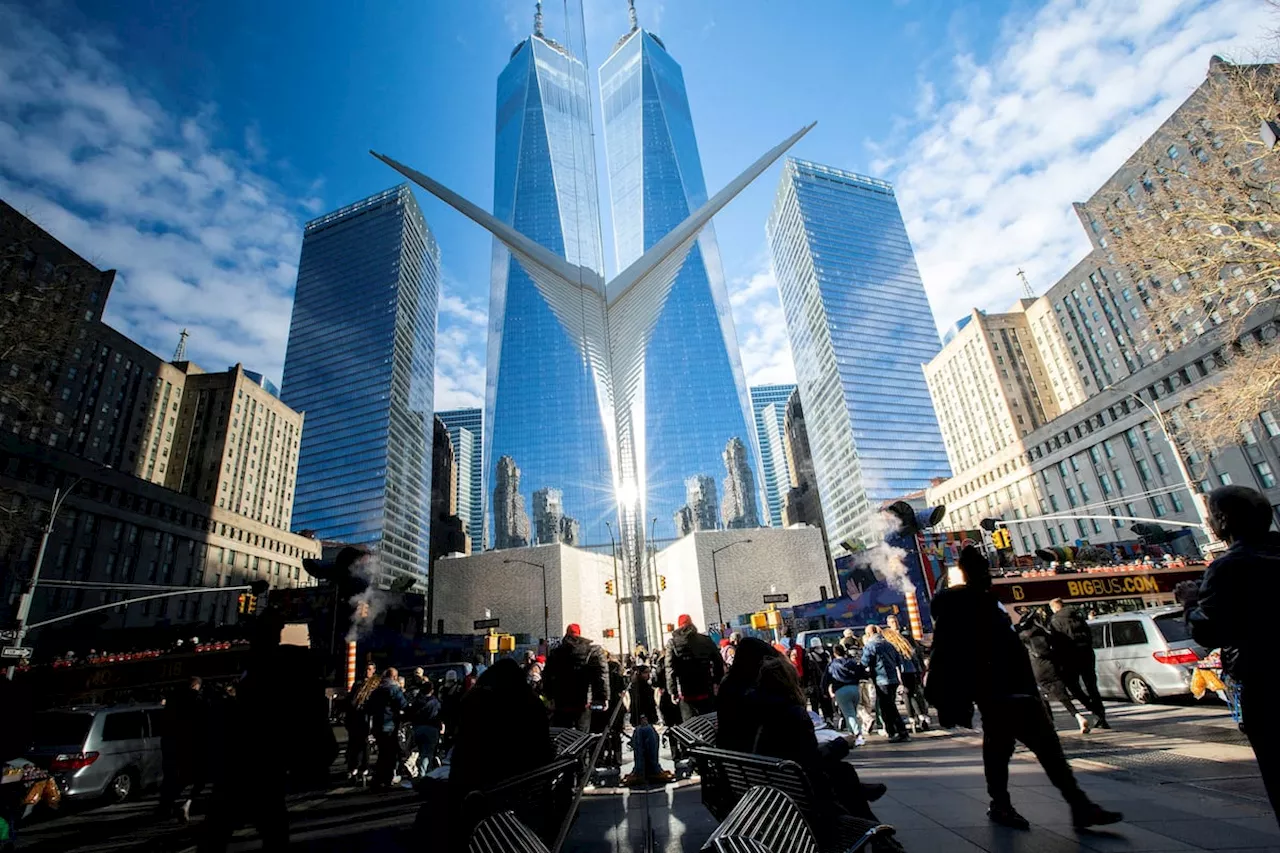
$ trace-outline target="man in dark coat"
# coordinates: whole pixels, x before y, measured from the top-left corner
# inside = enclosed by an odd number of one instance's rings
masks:
[[[667,690],[673,698],[678,697],[682,721],[687,721],[698,715],[714,711],[716,706],[715,692],[724,674],[724,662],[714,641],[704,634],[699,633],[690,616],[681,615],[667,647]]]
[[[377,745],[378,754],[374,774],[374,786],[386,787],[391,785],[400,755],[400,747],[397,732],[400,714],[409,706],[398,680],[398,671],[392,667],[384,671],[382,681],[369,698],[366,707],[369,714],[371,729]]]
[[[1224,672],[1237,683],[1244,730],[1251,743],[1273,808],[1280,817],[1280,733],[1275,724],[1280,715],[1280,688],[1272,671],[1274,599],[1268,594],[1280,572],[1280,533],[1271,531],[1272,509],[1264,495],[1245,486],[1224,486],[1208,495],[1209,522],[1216,535],[1230,547],[1210,564],[1198,589],[1180,590],[1195,641],[1209,648],[1221,648]]]
[[[1027,653],[1006,611],[992,592],[988,561],[972,545],[963,549],[959,562],[965,578],[965,585],[943,590],[933,600],[934,642],[925,695],[938,711],[941,726],[972,725],[974,703],[982,714],[984,771],[991,803],[987,815],[995,823],[1026,830],[1030,823],[1014,809],[1008,789],[1008,764],[1019,741],[1036,755],[1049,778],[1070,806],[1074,825],[1080,828],[1119,822],[1122,816],[1093,804],[1078,786],[1038,690]]]
[[[1094,727],[1104,729],[1110,728],[1105,716],[1105,710],[1097,685],[1096,662],[1092,633],[1085,616],[1076,608],[1065,605],[1062,599],[1056,598],[1049,603],[1053,613],[1049,625],[1050,638],[1064,682],[1075,698],[1095,715]]]
[[[607,707],[609,699],[609,679],[603,650],[581,635],[580,626],[575,623],[567,626],[565,637],[548,655],[543,677],[544,695],[553,706],[551,725],[577,729],[584,732],[590,731],[593,706],[597,711]]]
[[[806,660],[802,682],[812,711],[819,714],[824,720],[831,721],[834,716],[832,698],[825,686],[829,667],[831,662],[831,655],[826,649],[820,637],[812,637],[809,642],[810,646],[806,653]]]
[[[202,680],[193,676],[185,687],[175,690],[165,701],[161,742],[163,775],[159,811],[166,816],[173,814],[177,797],[191,784],[191,793],[176,813],[182,823],[188,822],[191,804],[205,785],[208,767],[207,743],[210,735],[210,719],[207,705],[201,692]]]
[[[1017,630],[1028,650],[1036,680],[1047,701],[1051,699],[1058,701],[1077,722],[1083,735],[1092,730],[1089,722],[1076,706],[1066,683],[1066,668],[1059,662],[1059,655],[1052,643],[1051,635],[1033,611],[1020,621]],[[1049,713],[1052,719],[1052,708],[1048,707]]]

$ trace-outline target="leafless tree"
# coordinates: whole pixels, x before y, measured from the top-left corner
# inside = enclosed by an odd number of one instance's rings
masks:
[[[1280,145],[1271,148],[1263,139],[1271,126],[1280,131],[1280,120],[1280,74],[1272,64],[1234,65],[1215,59],[1206,80],[1170,132],[1155,135],[1138,153],[1135,180],[1128,192],[1095,202],[1088,212],[1108,229],[1109,249],[1118,265],[1130,273],[1147,303],[1155,333],[1167,350],[1175,349],[1202,335],[1212,334],[1225,344],[1226,363],[1198,395],[1193,417],[1186,422],[1189,440],[1207,450],[1239,441],[1242,428],[1280,399],[1280,348],[1270,344],[1280,299]]]

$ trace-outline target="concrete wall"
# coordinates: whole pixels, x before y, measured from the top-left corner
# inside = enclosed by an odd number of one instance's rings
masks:
[[[831,594],[831,585],[821,532],[813,527],[793,528],[766,528],[737,531],[709,531],[690,534],[657,555],[658,573],[667,577],[667,589],[662,595],[663,619],[672,624],[681,613],[688,613],[701,629],[719,621],[719,611],[730,625],[742,624],[741,617],[764,608],[763,595],[773,592],[789,594],[789,604],[818,600],[823,586]],[[715,595],[718,575],[721,604],[717,610]],[[713,570],[712,551],[739,542],[717,553]]]
[[[542,571],[537,567],[514,561],[522,560],[546,566],[549,631],[552,637],[562,636],[567,623],[577,622],[586,636],[611,648],[613,644],[602,639],[604,628],[617,628],[615,600],[605,594],[605,581],[613,578],[613,563],[609,557],[558,544],[552,544],[439,559],[434,570],[434,613],[437,621],[443,620],[445,633],[471,633],[474,621],[484,619],[486,610],[500,620],[500,632],[544,637]]]

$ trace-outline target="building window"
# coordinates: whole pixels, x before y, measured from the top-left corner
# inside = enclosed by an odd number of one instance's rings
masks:
[[[1050,545],[1053,546],[1058,544],[1057,536],[1055,530],[1051,527],[1047,527],[1047,531],[1049,539]]]
[[[1277,418],[1269,411],[1261,412],[1260,418],[1269,437],[1273,437],[1280,436],[1280,423],[1277,422]]]
[[[1263,461],[1255,464],[1254,469],[1263,487],[1269,489],[1275,487],[1277,482],[1269,462]]]
[[[1141,480],[1144,485],[1148,484],[1152,477],[1149,464],[1145,459],[1136,459],[1138,472]]]
[[[1220,474],[1219,473],[1218,477],[1220,485],[1231,485],[1233,482],[1231,477],[1229,473],[1224,472]]]
[[[1110,476],[1104,472],[1099,475],[1099,481],[1104,495],[1111,495],[1113,492]]]
[[[1132,449],[1136,449],[1139,445],[1137,434],[1135,428],[1129,428],[1124,434],[1128,446]]]
[[[1184,505],[1177,493],[1171,493],[1169,496],[1174,509],[1176,512],[1180,513],[1184,511]]]
[[[1156,451],[1152,457],[1157,469],[1162,476],[1168,476],[1169,472],[1162,452]]]
[[[1056,495],[1050,495],[1049,498],[1050,505],[1053,512],[1058,512],[1060,507]]]
[[[1100,453],[1096,445],[1090,447],[1088,450],[1089,457],[1094,464],[1099,464],[1101,460],[1100,457]]]
[[[1156,517],[1164,517],[1167,513],[1167,508],[1164,500],[1162,496],[1157,495],[1151,498],[1151,503]]]
[[[1256,445],[1258,440],[1251,425],[1243,424],[1240,428],[1242,439],[1244,444],[1249,446]]]

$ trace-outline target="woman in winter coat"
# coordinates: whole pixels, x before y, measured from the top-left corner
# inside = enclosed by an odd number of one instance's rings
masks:
[[[858,711],[861,698],[860,682],[867,678],[866,670],[856,658],[847,653],[843,645],[837,643],[832,650],[833,657],[827,669],[827,688],[845,719],[849,732],[855,736],[855,746],[865,745],[865,740],[862,722]]]

